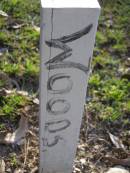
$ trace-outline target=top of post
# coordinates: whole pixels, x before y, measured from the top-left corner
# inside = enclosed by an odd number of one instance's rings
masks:
[[[42,9],[43,8],[100,8],[100,6],[97,0],[41,0]]]

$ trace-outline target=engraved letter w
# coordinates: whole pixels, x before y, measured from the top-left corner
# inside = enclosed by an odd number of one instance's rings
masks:
[[[68,61],[62,61],[64,60],[72,55],[72,49],[67,45],[66,44],[66,43],[75,41],[76,40],[84,36],[90,32],[93,26],[92,24],[89,25],[83,29],[77,32],[70,35],[64,36],[60,38],[56,39],[52,39],[48,41],[46,41],[46,44],[50,47],[58,48],[64,51],[46,62],[45,65],[46,65],[48,70],[51,70],[59,68],[76,68],[81,70],[86,73],[89,71],[88,67],[87,67],[82,64],[74,62]]]

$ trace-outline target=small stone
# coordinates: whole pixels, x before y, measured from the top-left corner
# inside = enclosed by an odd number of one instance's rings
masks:
[[[22,169],[17,169],[13,172],[16,173],[24,173],[24,170]]]
[[[10,173],[11,172],[11,168],[8,168],[6,171],[6,173]]]
[[[81,164],[85,165],[86,163],[86,159],[82,158],[83,159],[80,159]]]
[[[127,171],[124,167],[118,166],[120,167],[114,167],[109,169],[106,173],[129,173],[129,171]]]
[[[97,150],[101,148],[100,147],[99,145],[95,145],[94,148],[95,149]]]
[[[40,32],[40,27],[39,27],[35,25],[33,25],[34,30],[38,32]]]
[[[34,102],[35,104],[39,105],[39,100],[40,99],[36,98],[33,100],[33,104]]]

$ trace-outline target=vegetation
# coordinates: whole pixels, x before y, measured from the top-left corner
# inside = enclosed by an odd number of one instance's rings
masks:
[[[129,31],[129,19],[130,15],[129,8],[130,1],[122,1],[118,0],[111,3],[107,3],[107,1],[100,1],[103,3],[104,7],[101,14],[96,40],[96,47],[94,52],[93,67],[93,72],[90,78],[89,83],[89,97],[91,97],[91,101],[88,103],[89,111],[93,113],[95,116],[101,120],[112,121],[116,120],[126,115],[126,114],[130,114],[129,99],[130,101],[130,87],[129,76],[130,74],[124,75],[124,71],[128,68],[126,65],[127,58],[129,57],[129,44],[130,40],[128,39]]]
[[[88,103],[89,111],[95,112],[95,116],[100,118],[102,120],[106,119],[109,120],[114,120],[127,113],[129,113],[129,101],[130,93],[129,95],[130,86],[128,78],[123,79],[122,71],[126,68],[125,63],[129,55],[129,41],[128,37],[130,34],[129,25],[129,19],[130,15],[129,8],[129,1],[122,1],[118,0],[113,3],[107,3],[107,1],[101,1],[104,6],[100,19],[99,24],[96,40],[96,47],[94,52],[93,67],[93,73],[90,78],[89,83],[89,96],[91,97],[91,101]],[[0,71],[3,72],[12,79],[16,79],[21,88],[32,92],[36,92],[38,84],[39,66],[39,32],[35,29],[34,24],[39,26],[39,3],[31,0],[27,1],[27,0],[22,1],[20,0],[8,0],[0,2],[0,8],[7,13],[9,17],[0,16],[1,23],[0,24],[0,28],[2,32],[0,34],[0,45],[2,54],[0,60]],[[0,79],[0,87],[3,88],[6,84],[5,80]],[[4,100],[3,108],[6,113],[6,107],[8,107],[7,101]],[[28,81],[32,84],[28,86]]]
[[[86,102],[87,112],[97,126],[103,124],[112,125],[113,129],[117,127],[115,125],[118,121],[119,127],[125,127],[128,131],[130,123],[130,69],[130,15],[130,0],[116,0],[114,1],[100,0],[102,8],[97,34],[93,60],[92,65],[92,73],[90,77]],[[39,27],[40,19],[40,2],[35,0],[0,0],[0,9],[6,14],[0,16],[0,94],[0,132],[11,131],[16,125],[21,114],[21,109],[25,108],[25,106],[30,104],[30,100],[24,95],[18,94],[15,90],[19,89],[26,91],[31,95],[37,95],[38,87],[40,58],[39,57],[39,38],[40,34],[37,28]],[[10,162],[12,173],[24,160],[22,155],[19,156],[13,150],[9,150],[10,154],[7,163]],[[29,160],[24,168],[26,167],[26,172],[31,172],[32,168],[36,164],[36,160],[31,168],[30,163],[32,158],[36,158],[37,156],[33,157],[32,152],[32,147],[27,153],[30,153]],[[88,148],[83,144],[86,148],[82,149],[79,154],[79,158],[86,157],[85,151],[91,149],[91,153],[93,152],[91,144]],[[81,140],[85,141],[84,136],[86,129],[82,131],[82,136]],[[81,170],[87,170],[90,168],[82,166]],[[34,144],[35,138],[30,143],[36,147],[37,144]],[[32,118],[31,123],[36,125],[34,119]],[[4,93],[5,88],[9,93]],[[18,161],[18,157],[21,159],[21,163]],[[89,163],[93,160],[89,157]],[[14,90],[10,95],[10,91]],[[100,158],[98,157],[94,155],[93,157]],[[32,136],[38,137],[33,134]],[[101,171],[98,170],[96,173]],[[34,149],[35,154],[36,149]],[[100,146],[98,145],[94,147]]]

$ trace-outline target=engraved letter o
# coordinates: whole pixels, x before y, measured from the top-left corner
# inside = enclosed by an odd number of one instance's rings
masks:
[[[69,110],[71,106],[70,107],[70,102],[69,104],[66,100],[58,98],[54,98],[50,99],[47,103],[46,108],[48,112],[54,115],[58,115],[67,113]],[[63,109],[59,110],[54,110],[53,108],[56,103],[61,104],[65,105],[64,106]]]
[[[73,85],[73,81],[71,80],[69,75],[66,75],[62,73],[58,74],[57,74],[50,77],[47,84],[47,89],[51,92],[55,94],[61,94],[70,92],[70,90],[71,90]],[[53,90],[53,85],[55,81],[60,80],[61,79],[67,79],[68,83],[68,85],[63,89],[59,89],[61,90],[58,89],[59,90],[54,89]]]

